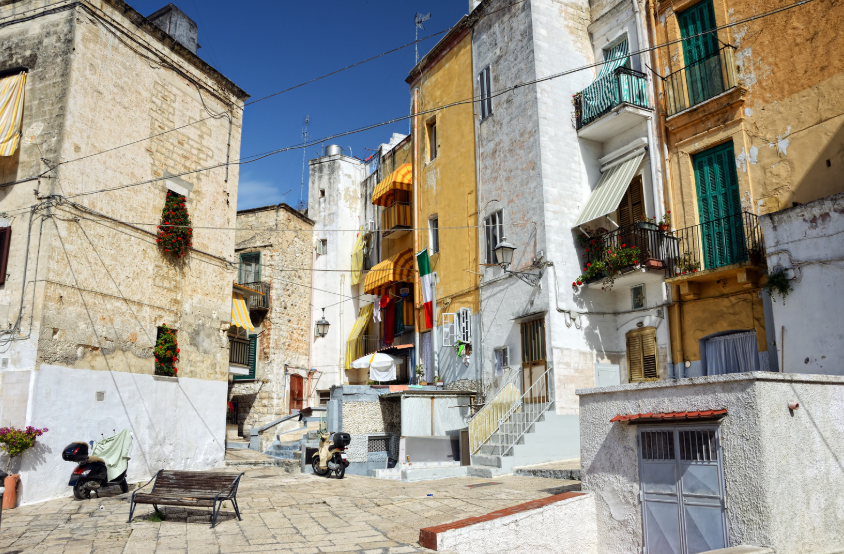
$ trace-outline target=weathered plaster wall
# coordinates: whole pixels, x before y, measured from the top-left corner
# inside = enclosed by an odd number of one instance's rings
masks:
[[[467,428],[470,416],[470,403],[471,397],[457,394],[453,396],[445,396],[439,395],[433,398],[421,396],[406,396],[401,399],[401,436],[442,436],[459,434],[459,430]]]
[[[642,536],[636,432],[637,426],[609,422],[617,414],[717,409],[728,409],[728,416],[720,423],[725,478],[729,545],[767,545],[782,553],[834,552],[844,546],[844,516],[838,508],[844,500],[842,488],[830,486],[844,478],[841,454],[844,448],[844,436],[838,416],[844,408],[844,380],[840,377],[787,375],[761,372],[628,385],[580,391],[581,463],[584,489],[596,495],[601,552],[633,554],[642,551]],[[787,404],[798,401],[801,407],[791,413]]]
[[[269,311],[264,314],[256,310],[252,312],[253,324],[261,326],[255,330],[260,334],[256,367],[256,380],[262,382],[259,390],[249,383],[235,381],[229,391],[229,400],[237,400],[243,427],[250,428],[267,423],[289,413],[290,392],[286,370],[304,375],[306,389],[312,331],[311,312],[311,271],[313,259],[313,222],[285,204],[238,212],[235,255],[257,252],[261,254],[261,281],[270,285]],[[338,381],[337,373],[318,371],[318,379],[312,377],[310,394],[307,405],[312,406],[318,402],[317,389],[327,389]]]
[[[844,294],[841,275],[844,257],[844,242],[839,238],[844,231],[844,192],[809,203],[764,216],[760,220],[766,240],[769,272],[786,269],[792,290],[785,299],[775,292],[772,307],[774,323],[773,330],[778,342],[777,348],[770,350],[782,361],[781,368],[787,373],[811,373],[844,375],[840,362],[844,356],[844,318],[840,300]]]

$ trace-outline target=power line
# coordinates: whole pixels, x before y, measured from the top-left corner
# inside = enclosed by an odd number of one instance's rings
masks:
[[[334,134],[312,142],[284,147],[263,153],[245,157],[235,161],[226,163],[221,163],[180,173],[169,177],[180,177],[231,165],[245,165],[283,152],[305,148],[326,142],[338,138],[362,132],[446,109],[479,101],[479,97],[474,97],[457,101],[407,115],[394,118],[348,131]],[[625,57],[638,55],[713,33],[732,27],[774,15],[815,1],[817,0],[803,0],[796,3],[751,17],[691,36],[674,40],[658,45],[630,52]],[[618,57],[589,64],[504,88],[490,95],[493,98],[524,87],[558,78],[589,69],[593,69],[618,60]],[[159,177],[143,181],[110,188],[78,193],[68,197],[71,198],[113,191],[160,181],[166,177]]]

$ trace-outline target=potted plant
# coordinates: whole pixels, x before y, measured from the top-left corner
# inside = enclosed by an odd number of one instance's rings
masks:
[[[5,451],[9,457],[6,466],[5,473],[9,473],[14,458],[21,456],[35,445],[37,438],[47,432],[47,428],[39,429],[29,426],[24,429],[19,429],[12,427],[8,427],[0,428],[0,450]],[[17,501],[17,485],[20,481],[20,474],[13,474],[6,477],[4,482],[5,490],[3,497],[3,509],[15,508]]]
[[[436,386],[441,387],[444,385],[444,384],[440,376],[437,373],[434,378],[435,384]]]
[[[424,370],[423,366],[420,362],[419,364],[417,364],[415,368],[416,380],[418,384],[426,384],[423,380]]]
[[[658,226],[657,222],[655,218],[650,218],[645,215],[642,215],[636,225],[641,229],[657,230]]]
[[[639,248],[634,245],[629,246],[624,242],[621,247],[615,248],[606,248],[603,261],[588,262],[584,268],[584,273],[576,279],[575,284],[579,281],[587,284],[595,281],[602,280],[602,290],[608,290],[612,288],[616,277],[625,271],[629,271],[631,268],[636,269],[640,268],[639,254],[640,256]]]
[[[659,231],[665,233],[669,230],[671,223],[671,212],[667,211],[658,223],[658,227]]]
[[[686,252],[680,257],[676,259],[675,268],[675,274],[680,275],[684,275],[696,272],[700,268],[700,264],[693,259],[691,253]]]

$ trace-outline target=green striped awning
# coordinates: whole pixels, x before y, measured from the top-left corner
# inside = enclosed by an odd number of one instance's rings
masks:
[[[617,209],[619,204],[647,152],[643,152],[605,171],[579,216],[574,226],[579,226],[611,213]]]

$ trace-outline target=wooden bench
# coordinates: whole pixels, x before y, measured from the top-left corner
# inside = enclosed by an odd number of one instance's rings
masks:
[[[151,504],[157,512],[159,505],[190,507],[212,507],[212,519],[211,528],[215,526],[223,501],[231,500],[238,519],[242,520],[236,498],[237,489],[243,473],[225,473],[160,470],[149,482],[133,492],[130,503],[129,523],[131,521],[137,504]],[[153,482],[152,490],[147,493],[139,492]]]

